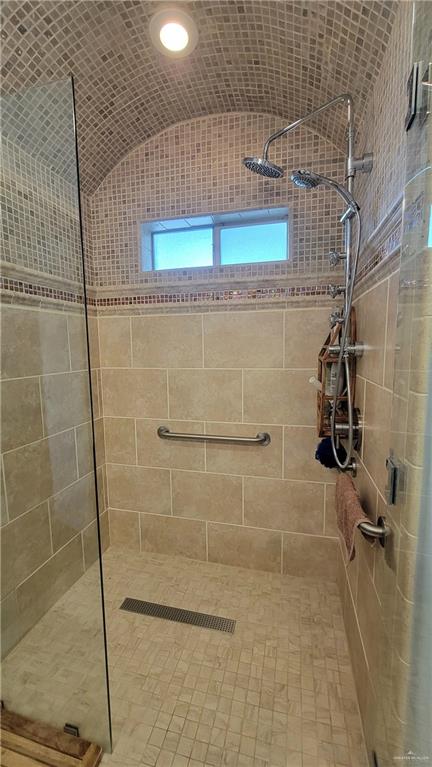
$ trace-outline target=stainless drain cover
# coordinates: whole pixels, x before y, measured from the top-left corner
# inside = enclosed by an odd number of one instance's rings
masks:
[[[122,610],[186,624],[193,625],[208,629],[212,629],[230,633],[234,633],[236,621],[231,619],[173,607],[156,603],[149,602],[131,598],[125,598],[119,609]]]

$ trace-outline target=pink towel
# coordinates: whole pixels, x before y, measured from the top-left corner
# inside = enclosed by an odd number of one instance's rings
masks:
[[[336,508],[337,524],[343,538],[347,550],[348,561],[354,560],[355,552],[355,547],[354,542],[356,529],[361,522],[370,522],[369,518],[365,515],[361,505],[358,492],[351,478],[348,474],[340,472],[336,481]]]

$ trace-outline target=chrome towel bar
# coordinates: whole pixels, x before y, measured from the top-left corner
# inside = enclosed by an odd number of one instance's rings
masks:
[[[247,437],[223,435],[201,434],[183,433],[171,432],[166,426],[160,426],[157,430],[158,436],[163,439],[182,440],[207,442],[218,443],[227,443],[245,445],[258,445],[265,446],[271,443],[271,437],[269,433],[265,432],[259,433],[254,437]]]
[[[384,546],[386,538],[390,535],[391,531],[387,525],[383,516],[379,516],[376,525],[370,522],[360,522],[358,526],[360,530],[363,535],[379,539],[380,544]]]

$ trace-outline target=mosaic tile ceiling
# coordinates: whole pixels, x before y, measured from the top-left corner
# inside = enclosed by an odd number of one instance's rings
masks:
[[[156,51],[150,43],[148,29],[149,19],[161,3],[147,0],[67,0],[13,0],[2,4],[3,22],[2,80],[4,93],[61,78],[72,72],[76,77],[83,188],[91,193],[111,169],[129,150],[171,124],[205,114],[234,111],[251,111],[281,115],[283,120],[291,121],[338,93],[350,90],[354,95],[360,112],[378,72],[389,37],[397,6],[396,0],[332,0],[197,0],[178,3],[193,15],[199,30],[199,44],[189,58],[173,61]],[[344,127],[337,112],[324,118],[314,127],[337,143],[343,142]]]

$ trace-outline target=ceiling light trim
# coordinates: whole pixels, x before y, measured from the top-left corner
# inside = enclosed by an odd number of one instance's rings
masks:
[[[153,44],[157,50],[166,56],[172,58],[183,58],[189,55],[193,51],[197,44],[198,40],[198,30],[194,20],[188,13],[177,7],[165,7],[157,11],[152,17],[150,21],[149,28],[150,36]],[[168,48],[162,43],[160,35],[161,31],[167,24],[177,24],[181,26],[186,30],[188,37],[187,45],[180,50],[172,50]]]

